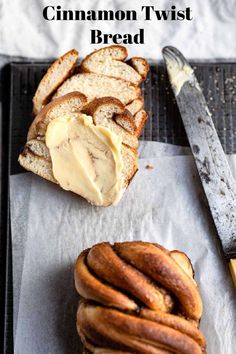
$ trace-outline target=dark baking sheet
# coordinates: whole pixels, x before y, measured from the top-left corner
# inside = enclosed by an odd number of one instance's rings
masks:
[[[3,320],[4,329],[3,352],[12,354],[13,350],[12,285],[11,251],[10,222],[8,207],[9,198],[8,193],[8,175],[24,172],[17,162],[18,155],[25,142],[28,128],[32,120],[32,98],[38,82],[49,66],[49,62],[38,63],[34,62],[26,63],[14,62],[4,68],[2,79],[3,121],[2,179],[2,201],[1,215],[2,219],[1,228],[1,263],[2,267],[1,282],[2,287],[1,300],[1,306],[4,313]],[[192,63],[199,81],[202,87],[216,126],[221,142],[226,153],[236,153],[236,63],[211,63]],[[170,88],[165,70],[162,63],[151,65],[151,69],[146,81],[142,86],[142,90],[145,100],[145,107],[150,117],[142,134],[141,139],[163,142],[186,146],[188,145],[186,136],[173,95]]]

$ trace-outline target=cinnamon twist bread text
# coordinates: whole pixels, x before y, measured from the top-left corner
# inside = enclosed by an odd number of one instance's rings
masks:
[[[81,253],[77,260],[75,268],[75,286],[82,299],[79,305],[77,315],[77,330],[88,353],[164,353],[197,354],[205,353],[205,339],[198,326],[202,313],[202,303],[196,282],[193,279],[193,271],[190,260],[184,253],[177,251],[169,251],[160,245],[144,242],[124,242],[111,245],[107,243],[100,243]]]

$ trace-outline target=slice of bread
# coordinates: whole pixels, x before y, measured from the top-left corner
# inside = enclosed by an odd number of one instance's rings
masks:
[[[134,116],[130,114],[131,115],[123,114],[116,114],[115,119],[116,123],[123,127],[126,130],[137,137],[139,137],[143,129],[148,116],[147,112],[142,109],[141,108]]]
[[[144,58],[136,57],[131,58],[128,62],[124,62],[128,55],[127,49],[125,47],[117,45],[113,45],[95,51],[87,56],[81,63],[79,67],[80,72],[86,72],[98,74],[125,80],[130,82],[135,85],[139,85],[146,77],[149,70],[149,66],[147,62]],[[116,122],[129,132],[138,136],[140,135],[146,120],[148,116],[146,112],[142,111],[144,103],[141,96],[127,105],[127,108],[133,116],[137,114],[136,120],[132,118],[128,119],[122,115],[121,116],[117,115]]]
[[[48,104],[36,118],[31,127],[31,133],[28,135],[35,137],[28,141],[19,157],[19,163],[27,170],[31,171],[40,176],[52,182],[57,183],[53,175],[51,157],[48,149],[43,140],[48,125],[50,121],[60,116],[61,114],[71,116],[71,112],[75,116],[79,114],[86,100],[85,96],[78,93],[72,93]],[[137,148],[138,141],[136,136],[130,134],[114,122],[113,117],[118,113],[125,113],[125,107],[119,100],[112,98],[104,98],[102,99],[97,99],[84,107],[83,112],[93,117],[93,121],[95,125],[100,125],[108,128],[122,138],[121,155],[123,163],[122,175],[123,183],[123,188],[127,187],[137,170],[138,166],[138,156],[136,146]],[[78,103],[78,107],[75,106],[76,102]]]
[[[47,126],[51,120],[57,117],[67,114],[71,114],[78,113],[81,109],[83,105],[87,102],[86,96],[78,92],[71,92],[71,93],[56,99],[52,101],[44,107],[36,117],[32,123],[28,131],[27,140],[37,139],[44,138],[46,131]]]
[[[53,63],[48,70],[40,82],[33,98],[33,111],[36,116],[42,108],[48,101],[50,97],[57,88],[63,83],[66,78],[72,74],[74,68],[75,68],[78,57],[78,52],[74,49],[73,49],[62,56]]]
[[[135,134],[136,126],[134,122],[134,118],[132,114],[131,114],[129,110],[125,109],[125,110],[123,113],[115,115],[114,118],[117,124],[118,124],[127,131],[132,134]]]
[[[119,99],[123,104],[127,105],[127,109],[133,116],[143,109],[144,102],[141,96],[141,92],[137,85],[146,78],[149,68],[147,61],[143,58],[137,57],[132,57],[129,61],[124,62],[127,57],[128,53],[125,47],[117,45],[112,45],[95,51],[87,56],[78,67],[79,73],[73,76],[69,79],[58,89],[53,98],[59,97],[73,91],[78,91],[86,95],[89,101],[98,98],[109,96]],[[139,136],[141,132],[148,115],[141,111],[137,116],[135,121],[132,117],[128,118],[117,115],[116,122],[130,133]]]
[[[53,175],[52,168],[52,164],[48,149],[44,142],[39,140],[34,139],[27,142],[22,152],[19,156],[18,160],[21,166],[27,170],[36,174],[45,179],[54,183],[58,184]],[[122,176],[123,178],[123,187],[127,188],[138,168],[137,151],[127,146],[122,144],[121,150],[121,154],[123,162]]]
[[[135,149],[138,147],[138,140],[136,136],[131,134],[120,125],[117,124],[115,120],[118,114],[120,114],[123,116],[123,120],[127,122],[127,126],[130,122],[130,116],[129,112],[126,112],[125,107],[119,100],[112,97],[104,97],[102,98],[95,99],[84,107],[83,106],[82,112],[93,117],[93,122],[94,120],[95,125],[101,125],[109,129],[113,132],[121,137],[123,144]]]
[[[54,183],[57,183],[53,175],[52,168],[52,164],[50,156],[49,151],[44,142],[39,140],[35,139],[28,141],[25,145],[23,150],[19,156],[18,160],[21,166],[25,168],[25,169],[34,173],[45,179]]]
[[[133,67],[140,75],[142,78],[142,80],[145,80],[147,76],[149,69],[149,65],[145,59],[140,57],[132,57],[127,63]]]
[[[142,131],[146,121],[148,117],[147,111],[141,110],[134,115],[134,122],[136,126],[135,134],[138,138],[139,137]]]
[[[127,50],[125,47],[118,45],[114,45],[97,50],[90,54],[81,62],[80,67],[81,72],[85,72],[101,74],[112,77],[118,78],[132,83],[135,85],[139,85],[143,79],[144,68],[146,67],[148,71],[148,66],[144,58],[139,64],[137,60],[135,61],[136,65],[131,66],[124,62],[128,54]],[[139,73],[138,69],[141,69],[141,74]]]
[[[139,87],[135,86],[127,81],[120,79],[110,77],[99,74],[89,73],[80,73],[71,77],[64,82],[59,88],[53,97],[53,99],[60,97],[68,93],[73,91],[77,91],[83,93],[87,98],[89,102],[96,98],[108,97],[108,96],[116,98],[120,100],[125,105],[140,97],[141,91]]]
[[[124,186],[126,189],[133,178],[136,173],[138,169],[138,154],[137,150],[130,148],[130,147],[123,144],[122,143],[121,153],[123,162],[124,162],[122,173],[124,182]]]
[[[138,97],[140,98],[134,100],[130,103],[127,106],[126,104],[126,109],[130,111],[129,112],[133,115],[135,115],[139,110],[143,109],[144,105],[144,100],[142,96]]]

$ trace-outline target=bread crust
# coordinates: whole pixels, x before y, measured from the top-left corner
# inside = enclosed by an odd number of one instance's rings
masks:
[[[89,269],[86,261],[89,250],[86,250],[81,253],[76,262],[75,267],[74,273],[75,285],[77,291],[83,296],[107,305],[108,306],[113,307],[124,310],[136,310],[137,306],[134,301],[129,298],[105,283],[102,282],[93,275]]]
[[[140,96],[140,97],[134,100],[130,103],[127,106],[126,104],[126,109],[128,109],[131,113],[133,116],[139,111],[144,108],[144,100],[142,96]],[[138,107],[133,107],[137,104]]]
[[[73,98],[78,98],[81,102],[83,106],[87,101],[87,99],[85,95],[79,92],[71,92],[52,101],[42,108],[42,109],[39,113],[34,119],[29,129],[27,137],[27,141],[37,138],[39,130],[39,126],[41,122],[43,122],[48,114],[57,106],[69,101],[69,100]],[[78,104],[78,111],[81,107],[80,104],[79,106]]]
[[[206,346],[206,342],[205,338],[200,330],[194,325],[189,321],[174,314],[166,313],[164,313],[160,311],[153,311],[149,309],[143,308],[142,308],[140,312],[140,317],[159,323],[172,328],[179,331],[184,334],[188,335],[189,336],[197,342],[201,347],[205,347]]]
[[[80,72],[97,73],[108,76],[125,80],[126,81],[131,82],[135,85],[139,85],[143,80],[142,76],[136,68],[129,64],[125,62],[126,57],[127,59],[128,53],[127,48],[119,45],[112,45],[107,47],[99,49],[91,53],[87,56],[83,60],[80,65]],[[98,60],[99,67],[93,64],[92,62]],[[117,57],[116,53],[118,49],[121,55]],[[108,72],[108,65],[111,68]],[[111,58],[108,63],[107,58]],[[120,70],[116,70],[118,65]],[[126,77],[128,74],[129,75],[129,79]],[[124,73],[126,70],[126,76]]]
[[[114,119],[116,122],[118,124],[124,129],[128,131],[131,134],[135,134],[136,126],[134,122],[134,120],[133,116],[128,109],[125,109],[123,113],[119,114],[116,114],[114,117]]]
[[[95,54],[95,55],[105,51],[110,51],[111,53],[111,57],[114,52],[113,49],[119,49],[121,55],[118,60],[118,58],[113,57],[114,60],[124,61],[128,56],[128,51],[126,47],[119,45],[109,45],[111,46],[104,47],[96,50],[89,54],[82,60],[80,64],[80,68],[82,68],[82,70],[86,70],[86,65],[84,65],[87,60],[88,59]]]
[[[160,353],[156,350],[163,350],[171,353],[190,354],[202,354],[202,348],[196,341],[189,336],[177,330],[165,325],[129,314],[120,312],[120,311],[99,306],[85,301],[80,304],[77,314],[77,325],[84,334],[97,345],[110,346],[113,341],[113,348],[122,349],[130,348],[132,350],[139,353]]]
[[[97,98],[93,100],[83,107],[82,112],[88,115],[92,116],[96,115],[97,111],[103,106],[115,106],[117,110],[117,113],[115,114],[120,114],[124,112],[125,111],[125,107],[123,103],[119,100],[118,99],[113,97],[107,96],[108,97]]]
[[[150,308],[154,310],[158,309],[165,312],[172,311],[173,300],[166,290],[155,285],[142,273],[122,260],[114,251],[109,243],[100,243],[100,244],[93,246],[89,251],[87,255],[87,264],[98,276],[112,285],[120,288],[130,293],[141,301]]]
[[[41,80],[39,84],[35,94],[33,98],[33,111],[35,115],[38,114],[41,109],[48,99],[53,93],[65,80],[67,78],[72,74],[74,69],[76,65],[76,62],[78,58],[78,54],[77,50],[73,49],[68,52],[64,54],[53,63],[49,68],[46,73]],[[72,56],[72,60],[65,73],[61,75],[59,71],[61,65],[68,57]],[[57,82],[52,85],[50,84],[50,80],[55,70],[58,74],[58,78]],[[47,91],[44,94],[41,92],[45,90]],[[49,85],[48,89],[45,88]]]
[[[127,112],[125,107],[118,99],[111,97],[105,97],[101,98],[98,98],[89,103],[84,107],[83,106],[82,112],[88,115],[92,116],[95,124],[103,124],[101,121],[100,114],[104,116],[106,113],[107,117],[103,119],[107,121],[107,125],[111,130],[122,138],[122,143],[123,143],[135,149],[138,147],[138,142],[137,138],[122,126],[121,124],[117,125],[116,121],[117,115],[122,114],[123,120],[129,124],[131,118],[129,112]]]
[[[114,248],[118,255],[156,281],[169,290],[174,293],[179,300],[182,309],[186,316],[195,320],[199,320],[202,314],[202,301],[196,284],[189,276],[169,254],[168,251],[164,252],[160,247],[146,242],[125,242],[123,243],[115,243]]]
[[[145,58],[139,57],[131,57],[127,62],[127,64],[131,65],[141,76],[143,81],[144,80],[145,80],[149,71],[150,68],[148,63]],[[141,64],[143,68],[143,70],[140,70],[140,66],[139,68],[138,64]]]
[[[145,124],[148,118],[148,113],[144,110],[142,109],[135,114],[134,119],[134,123],[136,128],[135,129],[134,134],[138,137],[140,136],[143,130]],[[138,119],[138,124],[137,121],[137,117]]]
[[[206,341],[197,324],[182,315],[177,314],[178,303],[183,304],[183,294],[189,293],[189,287],[198,288],[187,270],[186,264],[191,265],[189,258],[183,253],[179,251],[170,251],[159,245],[140,241],[123,242],[112,245],[107,242],[99,243],[86,250],[84,262],[95,278],[111,286],[115,286],[116,290],[122,294],[128,294],[130,298],[135,300],[139,307],[135,310],[119,309],[99,300],[95,304],[86,293],[81,294],[80,290],[77,288],[78,293],[83,296],[77,310],[77,330],[85,347],[93,352],[97,349],[99,354],[104,347],[104,353],[114,350],[124,352],[163,354],[171,353],[186,354],[201,354],[206,352]],[[162,287],[164,283],[170,289],[169,283],[180,288],[175,291],[171,285],[171,294],[175,303],[173,308],[165,309],[152,309],[153,304],[151,300],[155,292],[155,286]],[[81,269],[77,263],[75,279],[81,279]],[[99,294],[102,289],[93,282],[93,291]],[[195,303],[199,302],[199,298],[193,289],[193,294]],[[189,299],[184,298],[186,308]]]

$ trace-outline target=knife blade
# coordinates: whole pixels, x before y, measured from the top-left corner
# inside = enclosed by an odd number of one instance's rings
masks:
[[[215,128],[212,117],[201,89],[193,70],[181,52],[174,47],[168,46],[163,48],[163,55],[169,78],[184,125],[191,149],[209,206],[222,247],[224,257],[230,261],[230,266],[231,272],[236,285],[236,259],[236,240],[236,184]]]

